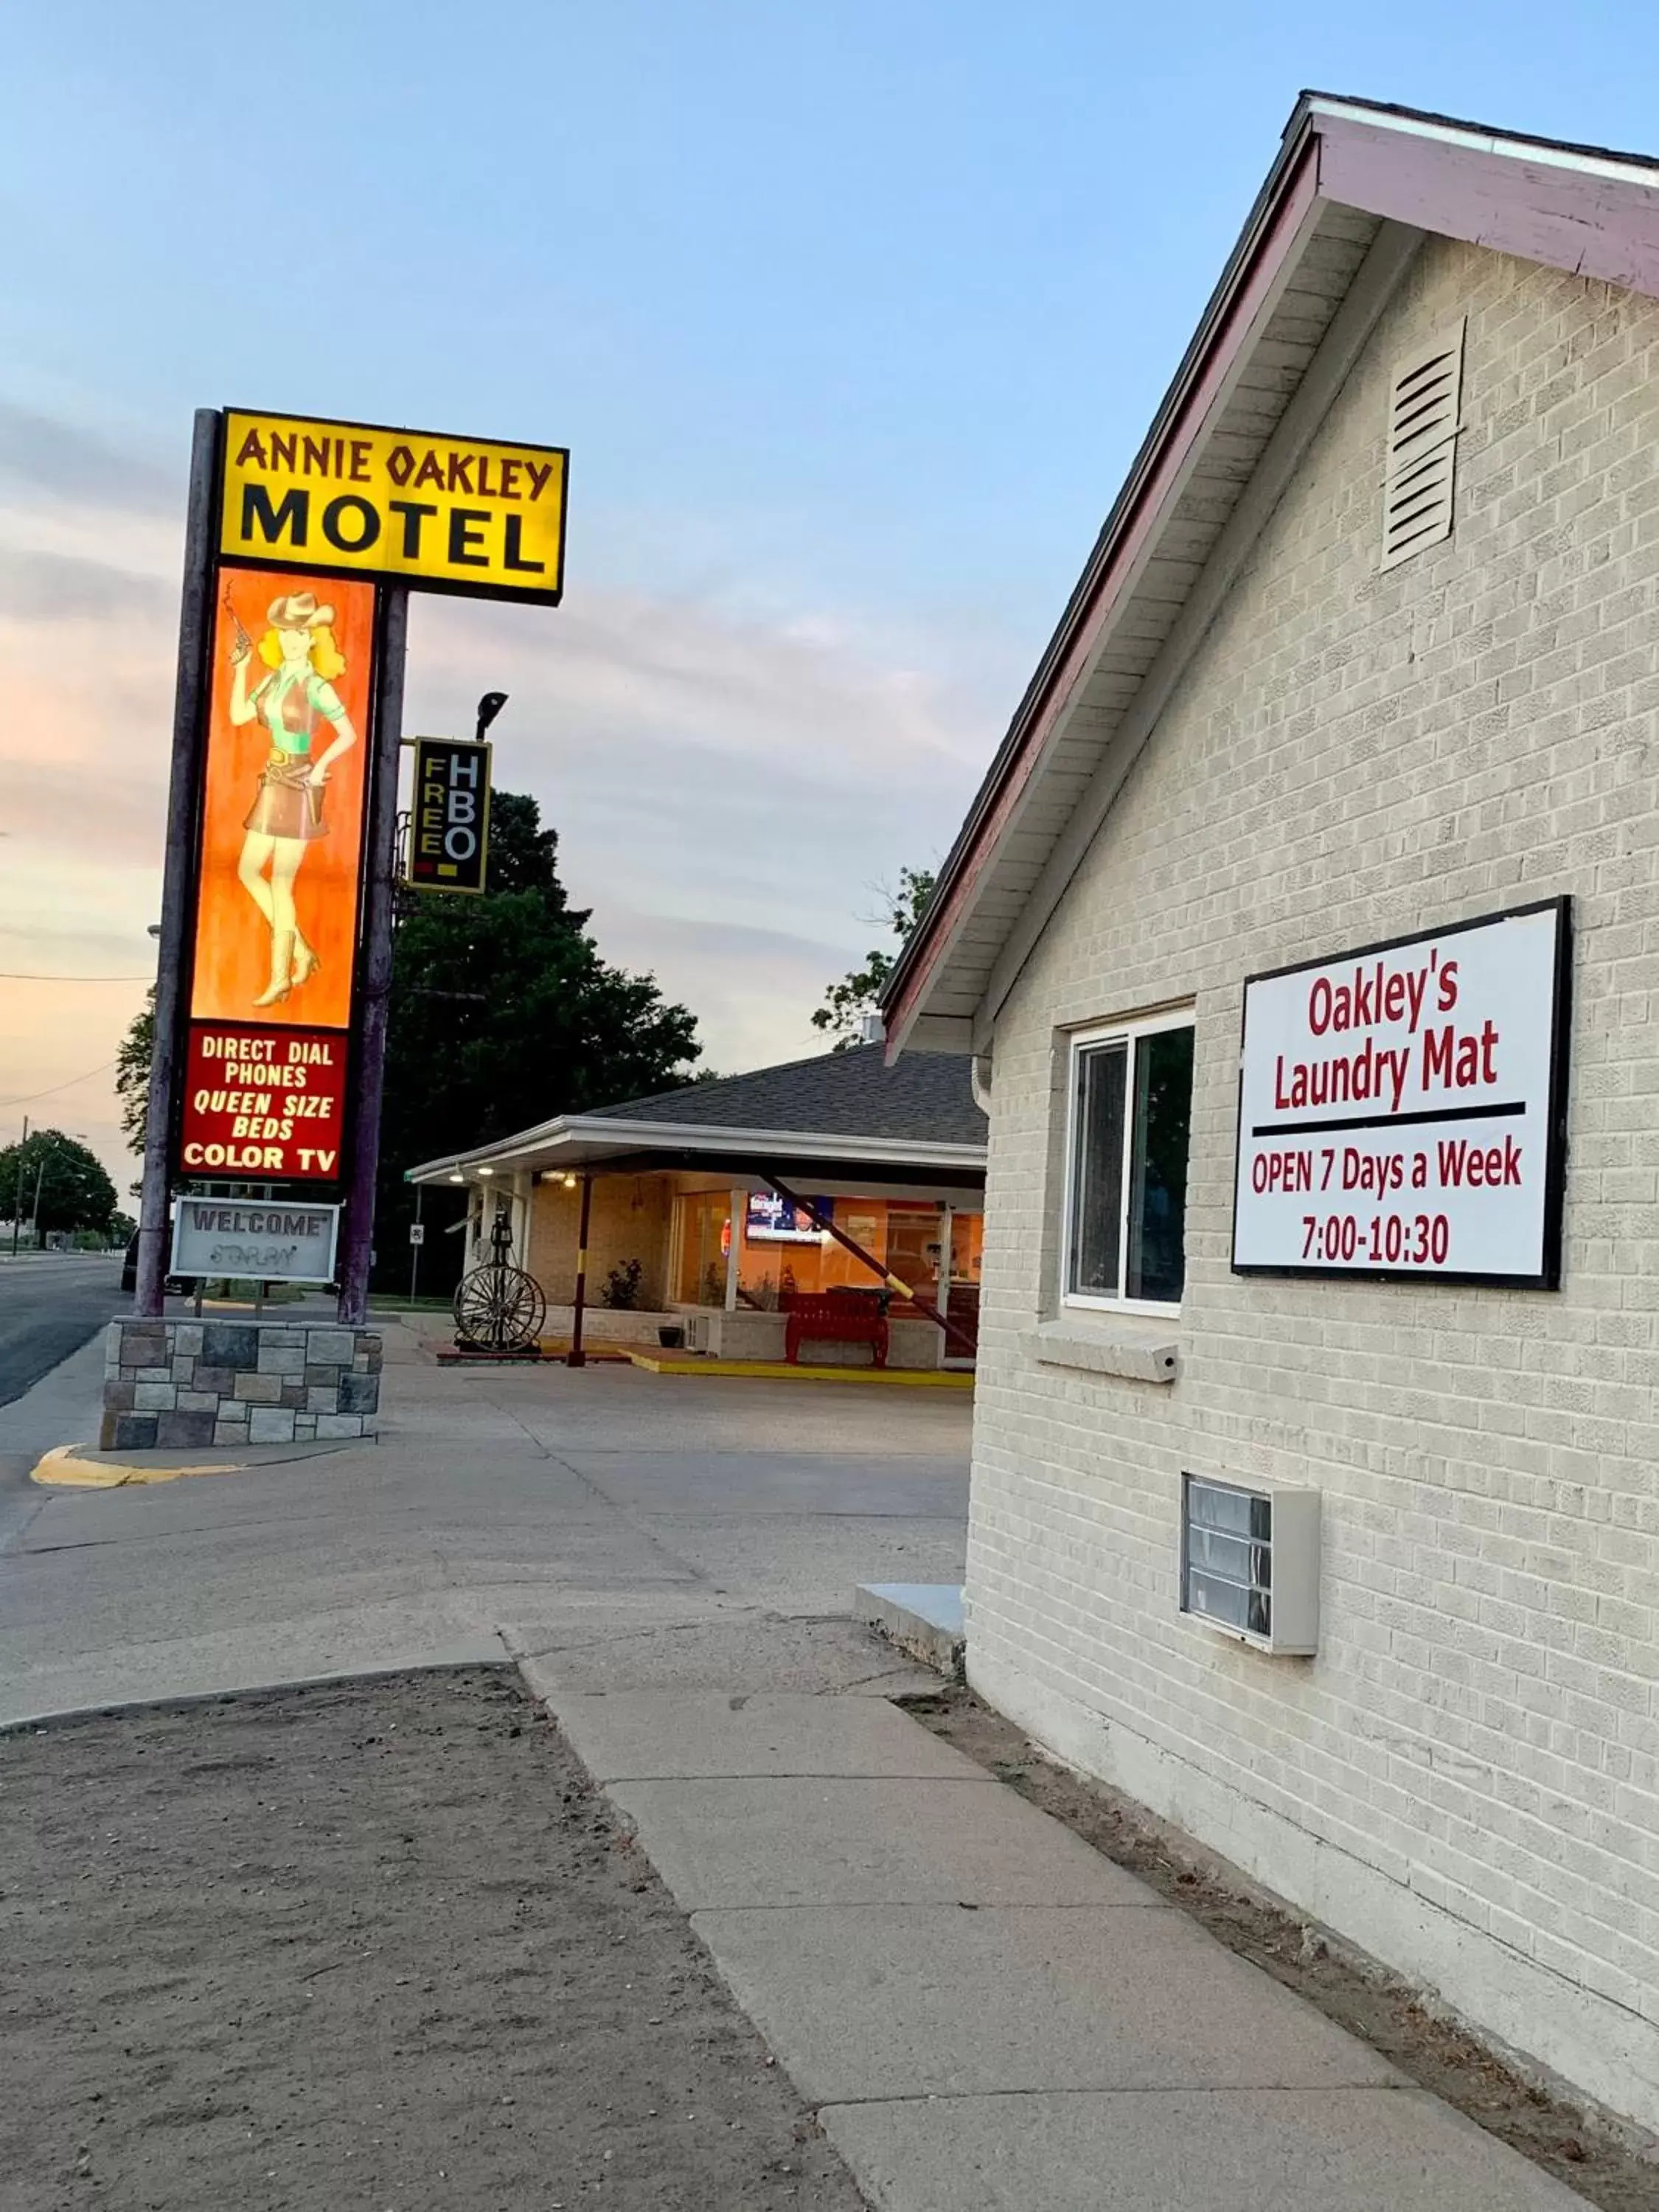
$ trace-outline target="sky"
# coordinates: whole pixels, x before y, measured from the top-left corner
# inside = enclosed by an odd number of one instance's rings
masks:
[[[695,1010],[709,1065],[730,1073],[818,1049],[811,1009],[872,943],[882,886],[945,854],[1241,226],[1302,87],[1384,99],[1577,141],[1658,151],[1659,20],[1641,1],[1392,0],[1387,9],[989,0],[345,0],[270,14],[173,0],[6,9],[0,118],[0,1143],[29,1118],[84,1135],[125,1191],[137,1170],[120,1139],[111,1063],[154,966],[191,410],[229,404],[570,447],[568,592],[559,610],[415,600],[404,726],[465,734],[484,689],[511,694],[495,732],[497,784],[537,796],[601,951]]]

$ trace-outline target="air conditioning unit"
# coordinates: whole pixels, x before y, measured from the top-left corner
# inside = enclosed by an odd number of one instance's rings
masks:
[[[1310,1656],[1317,1647],[1320,1555],[1320,1492],[1304,1488],[1249,1488],[1186,1473],[1182,1476],[1181,1612],[1267,1652],[1295,1656]]]

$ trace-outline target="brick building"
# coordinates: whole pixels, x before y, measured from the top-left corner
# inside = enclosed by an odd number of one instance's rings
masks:
[[[1313,94],[1299,103],[1273,170],[889,989],[890,1050],[973,1052],[992,1126],[966,1606],[971,1680],[1043,1742],[1176,1821],[1504,2040],[1625,2114],[1659,2125],[1659,166]],[[1443,975],[1455,962],[1508,1009],[1468,1032],[1470,1103],[1377,1083],[1393,973]],[[1480,1188],[1389,1200],[1288,1196],[1275,1218],[1306,1240],[1292,1251],[1260,1221],[1262,1131],[1277,1131],[1285,1177],[1389,1144],[1439,1185],[1455,1179],[1457,1122],[1478,1132]],[[1375,1054],[1297,1091],[1285,1046],[1256,1065],[1285,1006],[1317,1031],[1348,977]],[[1395,1030],[1416,1049],[1403,981]]]
[[[950,1342],[904,1298],[892,1305],[890,1358],[898,1366],[930,1367],[968,1359],[977,1323],[987,1119],[975,1098],[969,1057],[931,1055],[889,1067],[880,1046],[867,1044],[567,1116],[408,1171],[416,1186],[468,1186],[468,1265],[483,1261],[496,1212],[508,1212],[516,1261],[541,1283],[555,1334],[568,1325],[575,1285],[584,1179],[589,1182],[586,1287],[591,1334],[634,1339],[661,1324],[683,1326],[693,1348],[722,1358],[781,1358],[791,1301],[844,1288],[880,1287],[870,1267],[780,1198],[769,1178],[814,1205],[890,1277],[948,1315],[958,1334]],[[814,1359],[867,1362],[867,1346],[818,1346]],[[606,1294],[619,1272],[629,1283],[631,1304],[611,1313]]]

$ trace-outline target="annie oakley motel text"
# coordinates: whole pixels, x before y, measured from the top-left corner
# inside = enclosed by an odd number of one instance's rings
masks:
[[[242,483],[240,534],[245,541],[315,552],[325,562],[329,549],[354,556],[367,554],[385,538],[403,562],[418,562],[429,555],[459,568],[499,567],[525,575],[544,573],[547,563],[526,550],[524,508],[540,502],[557,474],[554,462],[468,449],[452,441],[395,443],[376,469],[378,440],[346,434],[287,434],[252,426],[231,455],[234,468],[316,480],[315,499],[309,483],[272,490],[255,480]],[[491,502],[488,507],[457,506],[457,497]]]

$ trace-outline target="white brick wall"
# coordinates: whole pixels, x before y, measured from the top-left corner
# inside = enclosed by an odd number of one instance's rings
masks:
[[[986,1694],[1070,1759],[1114,1779],[1612,2106],[1659,2126],[1659,305],[1479,250],[1431,241],[1417,262],[1127,786],[997,1028],[983,1319],[969,1564],[970,1674]],[[1237,1279],[1228,1267],[1237,1061],[1243,975],[1565,891],[1575,899],[1573,1081],[1562,1292]],[[1166,1388],[1036,1364],[1020,1337],[1055,1307],[1056,1030],[1191,996],[1196,1003],[1197,1066],[1180,1380]],[[1325,1497],[1322,1647],[1313,1662],[1271,1660],[1177,1615],[1179,1473],[1316,1485]],[[1450,542],[1385,575],[1376,569],[1387,374],[1391,362],[1462,312],[1469,318],[1456,526]]]

